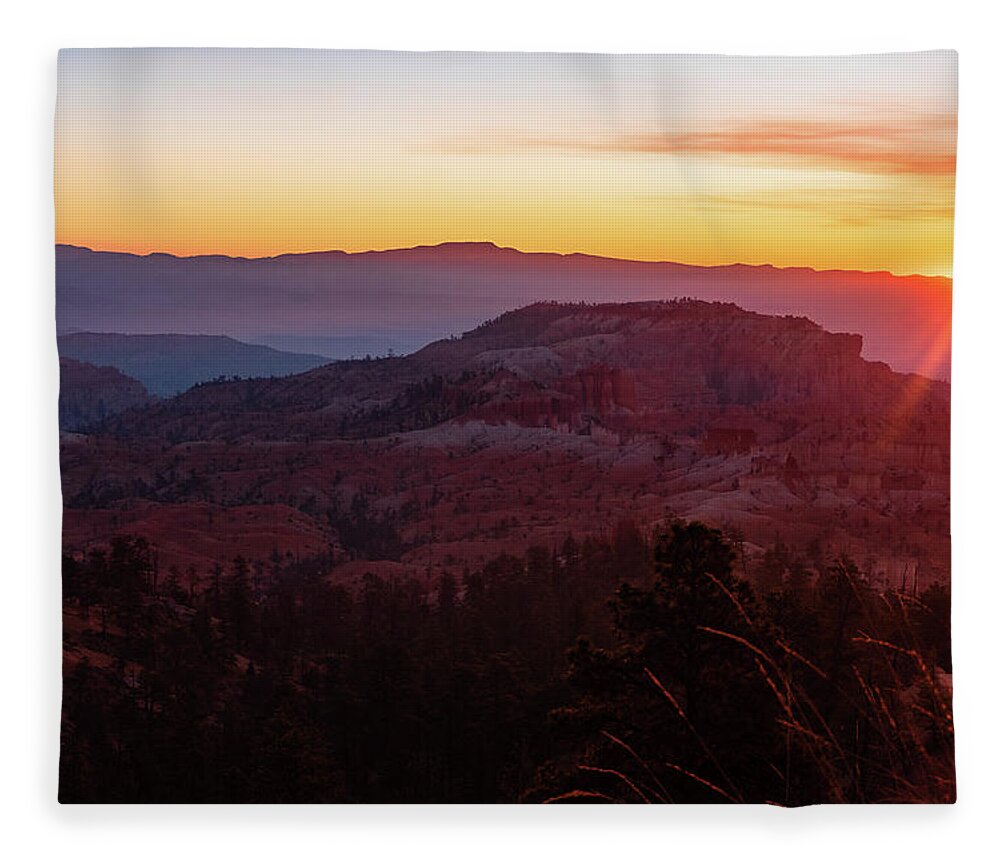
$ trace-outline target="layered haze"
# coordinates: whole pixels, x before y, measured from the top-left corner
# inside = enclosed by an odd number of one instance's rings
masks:
[[[683,297],[732,302],[746,309],[768,314],[806,316],[829,331],[862,334],[865,358],[886,362],[894,369],[946,380],[950,374],[951,279],[874,273],[738,265],[711,267],[615,260],[584,255],[528,254],[487,243],[456,243],[437,246],[353,254],[337,251],[254,259],[208,256],[184,258],[163,254],[141,256],[61,246],[56,250],[59,328],[144,334],[160,333],[223,334],[245,341],[320,353],[332,358],[409,352],[429,342],[465,331],[496,315],[538,301],[642,301]]]

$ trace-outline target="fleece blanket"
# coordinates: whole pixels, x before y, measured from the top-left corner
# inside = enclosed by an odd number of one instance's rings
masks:
[[[950,629],[950,328],[957,59],[953,52],[824,57],[417,53],[254,49],[69,49],[59,55],[55,175],[64,656],[59,800],[75,803],[946,803],[955,801]]]

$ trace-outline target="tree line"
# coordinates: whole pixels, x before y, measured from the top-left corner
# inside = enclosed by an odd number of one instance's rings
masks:
[[[738,569],[733,545],[721,533],[699,523],[675,522],[650,539],[625,522],[607,540],[567,538],[556,551],[531,547],[522,556],[502,555],[476,568],[423,581],[366,576],[355,588],[336,583],[327,558],[233,559],[192,588],[173,570],[161,575],[152,549],[142,538],[123,536],[81,558],[63,558],[66,652],[59,798],[64,802],[769,802],[774,803],[951,801],[954,797],[948,591],[935,586],[916,596],[875,591],[849,559],[816,559],[812,575],[770,576],[756,585]]]

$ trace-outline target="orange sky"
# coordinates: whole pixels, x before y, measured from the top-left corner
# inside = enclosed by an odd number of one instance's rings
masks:
[[[528,251],[584,252],[608,256],[713,264],[738,262],[951,275],[957,57],[950,52],[841,58],[771,58],[208,50],[184,50],[77,50],[61,52],[56,143],[57,241],[102,249],[257,256],[317,249],[367,250],[451,241],[490,241]]]

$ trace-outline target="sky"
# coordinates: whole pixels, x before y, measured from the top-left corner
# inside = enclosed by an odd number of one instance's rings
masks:
[[[820,58],[753,58],[728,56],[414,53],[347,51],[202,49],[73,49],[60,52],[56,134],[56,241],[103,250],[251,256],[330,249],[361,251],[457,241],[487,241],[517,249],[711,265],[739,263],[951,275],[958,55],[947,52]]]

